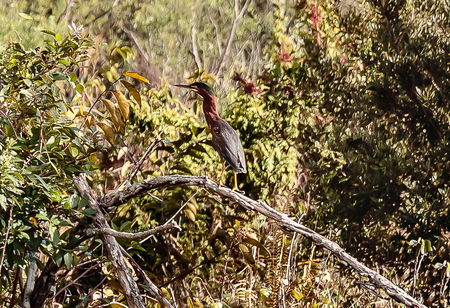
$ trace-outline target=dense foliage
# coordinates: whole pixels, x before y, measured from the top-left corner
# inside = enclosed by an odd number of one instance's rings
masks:
[[[86,172],[99,197],[119,186],[158,135],[162,140],[129,184],[168,174],[206,175],[215,179],[221,170],[219,155],[213,150],[198,98],[174,89],[160,81],[180,79],[209,82],[218,92],[221,114],[237,131],[243,143],[248,163],[248,175],[239,175],[240,189],[252,198],[263,200],[340,244],[363,263],[375,269],[433,308],[448,305],[450,272],[448,179],[449,97],[449,6],[445,2],[401,0],[342,2],[304,0],[293,3],[257,1],[230,2],[167,1],[145,5],[138,1],[92,1],[89,7],[82,1],[53,1],[54,7],[27,5],[28,1],[6,1],[0,15],[8,26],[1,30],[5,38],[16,28],[22,43],[4,41],[0,62],[1,83],[0,110],[0,293],[1,305],[18,306],[30,298],[37,308],[58,303],[65,307],[127,304],[99,238],[87,236],[82,230],[91,226],[92,209],[86,207],[88,201],[73,191],[72,177]],[[275,224],[203,189],[171,186],[123,204],[106,214],[113,228],[122,231],[147,230],[167,222],[173,215],[183,230],[158,234],[140,242],[118,239],[164,294],[180,307],[327,307],[376,307],[376,301],[389,302],[374,295],[367,282],[334,257],[309,242],[279,229]],[[37,30],[41,25],[52,29],[78,18],[96,36],[92,42],[79,25],[71,24],[69,35]],[[237,26],[230,54],[223,57],[235,20]],[[21,16],[22,23],[5,19],[7,9]],[[232,171],[227,169],[224,184],[232,184]],[[149,307],[159,306],[150,298],[145,299]],[[124,72],[133,66],[140,75]],[[139,277],[142,295],[148,292]]]

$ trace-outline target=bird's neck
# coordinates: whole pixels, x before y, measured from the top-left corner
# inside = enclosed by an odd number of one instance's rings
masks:
[[[211,97],[204,97],[203,104],[203,110],[207,124],[210,128],[212,123],[221,119],[218,113],[217,108],[216,100],[214,96],[209,96]]]

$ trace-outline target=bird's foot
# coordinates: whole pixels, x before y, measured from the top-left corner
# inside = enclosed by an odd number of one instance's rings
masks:
[[[231,191],[235,191],[242,194],[245,194],[245,192],[241,190],[239,190],[236,184],[235,184],[232,189]]]

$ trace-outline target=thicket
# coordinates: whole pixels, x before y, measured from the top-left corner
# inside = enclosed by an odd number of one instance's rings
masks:
[[[220,173],[220,159],[211,146],[209,133],[201,114],[201,102],[188,100],[168,85],[154,86],[160,78],[180,78],[184,71],[197,71],[185,79],[215,84],[221,58],[235,18],[245,8],[236,33],[236,44],[226,63],[227,70],[217,76],[220,100],[227,103],[222,114],[241,136],[248,163],[248,175],[239,175],[240,189],[253,199],[264,201],[338,243],[359,260],[378,271],[430,307],[448,306],[450,270],[449,255],[448,149],[449,121],[449,6],[446,2],[396,0],[337,3],[329,1],[299,1],[294,4],[257,2],[243,3],[168,3],[166,8],[160,3],[146,6],[131,1],[118,4],[101,2],[92,4],[93,19],[81,2],[73,3],[80,10],[50,11],[48,20],[80,16],[97,36],[92,41],[80,26],[73,26],[68,36],[44,30],[45,45],[10,42],[0,58],[1,90],[0,268],[1,303],[13,307],[32,301],[38,308],[57,303],[67,307],[126,304],[99,238],[83,232],[92,225],[92,210],[73,188],[73,177],[86,172],[99,197],[117,188],[120,183],[134,184],[148,178],[172,174],[206,175],[214,179]],[[376,307],[389,304],[383,290],[373,290],[366,280],[337,259],[308,241],[283,230],[262,215],[252,213],[203,189],[171,186],[107,211],[106,215],[113,228],[122,231],[148,230],[163,224],[174,215],[182,230],[160,233],[144,241],[117,239],[165,295],[179,307],[316,307],[335,306]],[[162,140],[130,182],[127,176],[150,145],[160,136]],[[29,6],[22,16],[29,23],[41,8]],[[173,45],[165,45],[166,35],[181,38]],[[93,42],[98,39],[114,46],[108,49]],[[130,12],[133,19],[122,19],[118,12]],[[141,276],[139,282],[143,294],[148,294]],[[151,298],[144,298],[150,307],[158,306]],[[226,173],[226,183],[232,183],[232,171]],[[149,72],[154,65],[159,71],[156,77]],[[121,75],[132,68],[140,74]],[[212,20],[198,18],[211,14]],[[172,25],[179,19],[181,28]]]

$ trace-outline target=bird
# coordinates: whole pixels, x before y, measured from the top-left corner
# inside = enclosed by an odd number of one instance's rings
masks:
[[[213,147],[219,154],[223,167],[220,175],[218,184],[221,185],[221,181],[225,168],[224,160],[232,167],[234,176],[234,182],[233,191],[238,189],[237,178],[237,173],[247,173],[246,159],[241,141],[237,133],[228,122],[221,118],[217,110],[216,98],[211,88],[207,84],[200,82],[195,82],[189,85],[183,84],[175,84],[175,86],[188,89],[194,92],[203,98],[203,111],[207,124],[212,135],[212,143]]]

